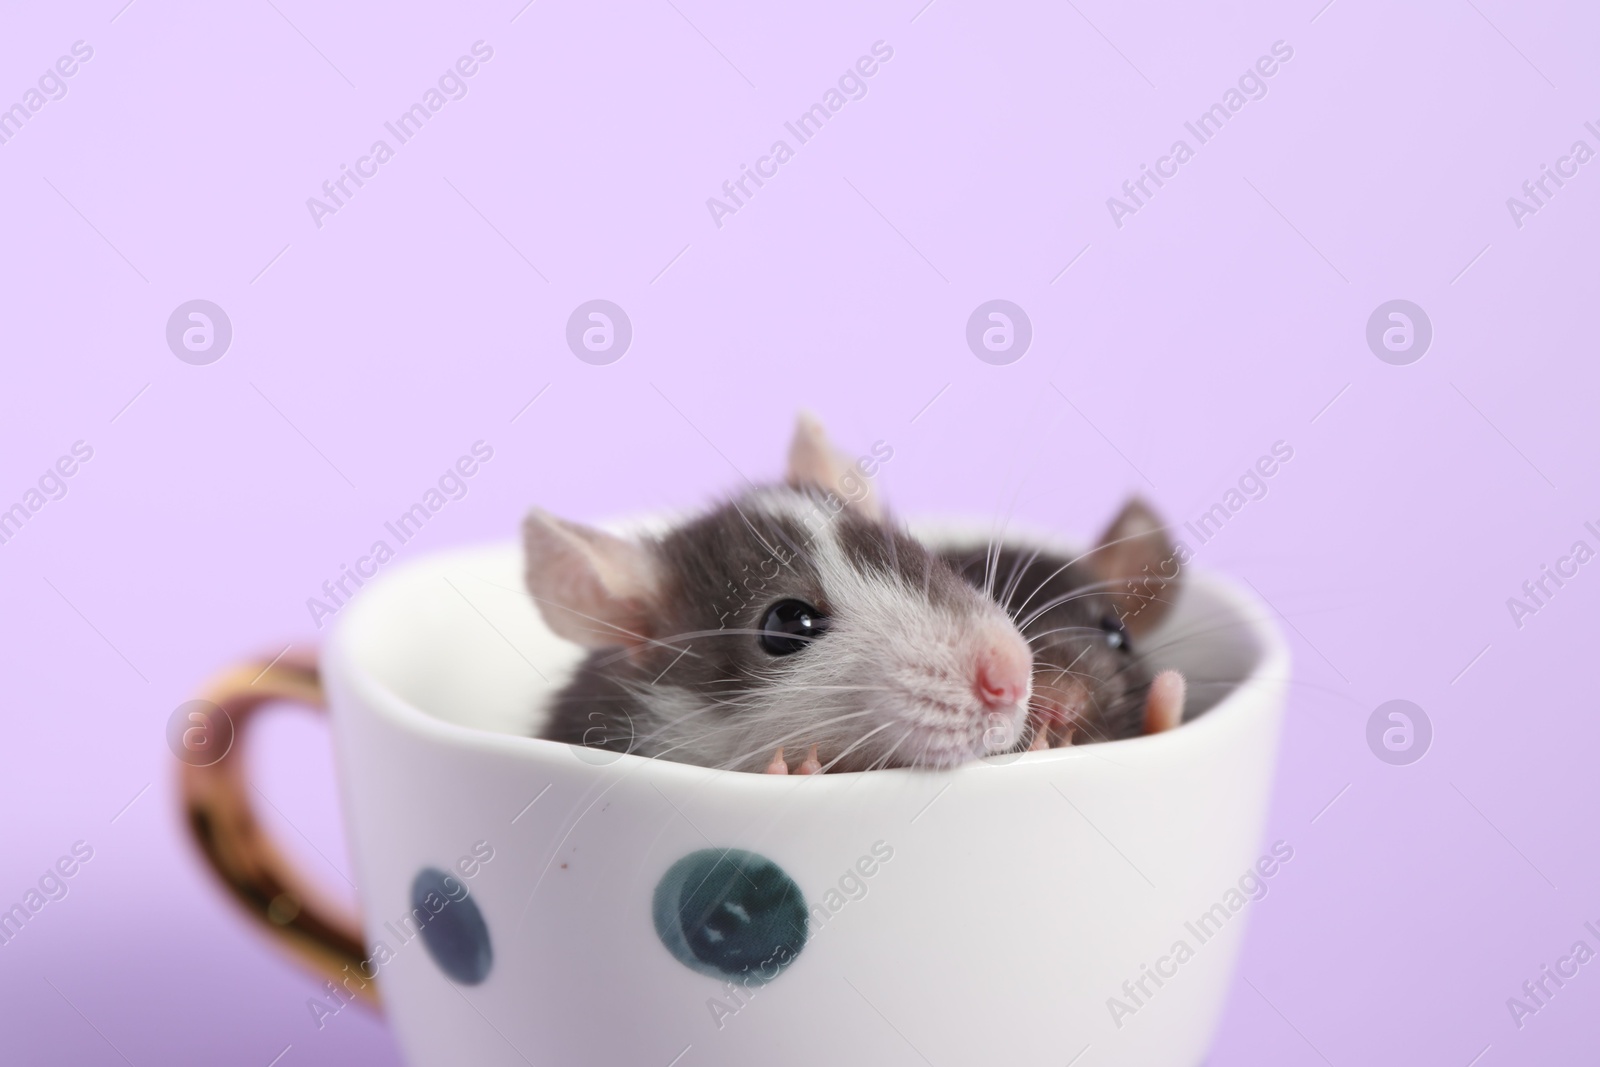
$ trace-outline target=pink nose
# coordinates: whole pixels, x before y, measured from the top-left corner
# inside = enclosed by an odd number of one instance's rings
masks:
[[[999,708],[1014,706],[1023,702],[1027,698],[1031,669],[1031,655],[1026,645],[1017,638],[987,644],[979,650],[976,659],[974,682],[974,693],[986,707]]]

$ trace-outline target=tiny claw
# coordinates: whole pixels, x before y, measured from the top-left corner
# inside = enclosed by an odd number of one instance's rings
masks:
[[[1037,731],[1032,742],[1027,751],[1041,751],[1052,747],[1049,728],[1046,726],[1042,726]]]
[[[818,758],[818,745],[811,745],[807,758],[800,764],[798,774],[814,774],[821,773],[822,767]]]
[[[784,759],[783,748],[779,746],[775,755],[763,772],[767,774],[787,775],[789,771],[788,767]]]

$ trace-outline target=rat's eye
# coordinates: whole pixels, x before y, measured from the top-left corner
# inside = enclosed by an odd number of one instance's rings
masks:
[[[790,655],[803,649],[811,640],[821,636],[828,629],[828,619],[811,605],[797,599],[785,599],[768,608],[763,620],[759,640],[762,649],[775,656]]]
[[[1113,615],[1107,615],[1101,620],[1100,625],[1105,632],[1105,638],[1109,647],[1119,650],[1125,650],[1128,646],[1128,634],[1126,629],[1119,618]]]

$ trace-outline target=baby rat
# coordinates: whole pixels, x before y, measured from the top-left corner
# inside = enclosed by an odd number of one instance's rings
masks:
[[[1103,643],[1099,612],[1123,603],[1108,587],[1072,590],[1092,574],[1088,566],[1035,556],[937,554],[889,520],[855,465],[833,451],[819,425],[803,416],[796,427],[785,484],[754,488],[658,536],[620,537],[533,510],[524,524],[527,586],[551,630],[592,650],[554,700],[543,738],[727,769],[789,773],[784,750],[808,752],[797,768],[802,773],[895,766],[948,767],[982,755],[1070,741],[1075,729],[1090,737],[1177,722],[1166,699],[1139,711],[1138,701],[1165,691],[1131,665],[1131,652],[1084,650],[1082,620],[1091,617]],[[1145,544],[1142,528],[1103,547],[1093,581],[1121,585],[1140,576],[1126,567],[1143,554],[1116,551],[1119,544]],[[1090,665],[1107,672],[1106,693],[1080,684]],[[1004,574],[1006,594],[1025,592],[1008,615],[993,580]]]
[[[1027,747],[1037,749],[1078,742],[1112,740],[1169,729],[1181,721],[1186,685],[1178,671],[1154,672],[1138,651],[1138,643],[1167,616],[1179,588],[1179,575],[1172,561],[1174,548],[1158,517],[1138,498],[1129,501],[1092,550],[1076,557],[1004,547],[981,546],[942,554],[965,578],[997,599],[1029,642],[1035,662]]]

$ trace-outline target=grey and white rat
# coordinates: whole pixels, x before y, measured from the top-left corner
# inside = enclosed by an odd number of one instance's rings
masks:
[[[754,488],[656,536],[621,537],[533,510],[524,524],[527,586],[551,630],[592,650],[554,700],[542,738],[727,769],[790,773],[789,753],[805,753],[799,773],[899,766],[944,767],[994,753],[1116,738],[1171,727],[1182,717],[1183,679],[1173,671],[1154,678],[1131,644],[1163,616],[1177,584],[1151,580],[1151,568],[1172,555],[1168,538],[1147,506],[1131,501],[1095,550],[1077,559],[977,545],[970,551],[933,551],[888,518],[857,465],[837,454],[814,419],[799,418],[784,484]]]

